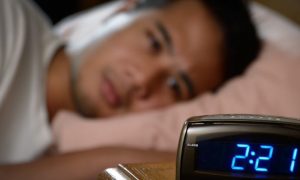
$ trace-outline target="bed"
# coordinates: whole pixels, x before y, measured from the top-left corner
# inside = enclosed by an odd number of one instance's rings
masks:
[[[296,23],[273,10],[257,2],[251,2],[251,11],[261,37],[265,43],[262,55],[258,58],[256,63],[251,66],[244,76],[236,78],[227,83],[217,95],[208,93],[201,96],[192,101],[176,105],[165,110],[152,111],[141,114],[135,114],[122,117],[123,118],[114,117],[106,119],[95,119],[91,121],[69,112],[62,112],[57,115],[52,126],[55,143],[59,152],[62,153],[92,148],[102,146],[120,146],[144,149],[152,149],[166,151],[176,151],[179,135],[183,122],[190,116],[206,114],[231,113],[254,113],[287,116],[296,118],[300,118],[300,82],[298,78],[300,74],[299,70],[300,66],[300,28]],[[57,25],[55,29],[58,34],[64,37],[66,42],[73,42],[82,36],[89,32],[86,27],[94,27],[95,23],[92,20],[99,16],[106,18],[110,13],[100,12],[101,7],[96,7],[92,11],[84,12],[66,19]],[[118,3],[107,5],[111,8],[118,8],[120,2],[116,2]],[[79,29],[75,33],[74,29]],[[288,1],[281,1],[285,3]]]

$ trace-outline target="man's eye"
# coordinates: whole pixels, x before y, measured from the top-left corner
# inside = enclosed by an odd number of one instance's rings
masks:
[[[179,83],[178,82],[176,78],[172,77],[170,77],[169,79],[168,77],[167,84],[169,88],[170,86],[170,89],[174,92],[176,99],[180,99],[182,94]]]
[[[152,32],[148,31],[147,34],[150,46],[152,52],[156,54],[160,53],[162,49],[162,45],[158,39]]]

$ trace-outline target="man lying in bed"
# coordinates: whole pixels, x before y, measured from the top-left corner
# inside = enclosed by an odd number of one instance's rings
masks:
[[[228,79],[242,73],[245,69],[258,54],[260,47],[260,43],[243,1],[235,1],[225,2],[217,0],[208,0],[178,1],[148,5],[138,4],[126,4],[106,20],[106,26],[91,31],[88,37],[80,38],[76,44],[71,44],[66,50],[52,33],[44,17],[28,1],[4,0],[1,4],[1,21],[6,26],[0,33],[3,44],[2,48],[0,92],[1,141],[0,150],[0,164],[27,162],[37,158],[51,144],[51,136],[47,122],[51,120],[59,110],[75,111],[86,117],[103,117],[163,107],[178,102],[190,99],[206,91],[215,91]],[[110,165],[131,159],[134,155],[142,161],[156,160],[158,154],[136,150],[103,148],[94,150],[44,159],[32,163],[13,166],[2,166],[0,170],[8,175],[21,177],[46,173],[53,179],[62,176],[82,177],[94,173],[104,165]],[[47,92],[45,96],[43,90]]]
[[[67,49],[71,59],[72,77],[67,77],[72,83],[61,83],[62,77],[71,75],[57,73],[55,61],[50,72],[50,88],[48,96],[48,106],[51,117],[60,109],[76,110],[86,117],[103,117],[158,108],[181,101],[188,100],[206,91],[215,89],[228,79],[243,72],[256,56],[260,47],[259,41],[245,9],[229,13],[232,9],[237,9],[243,3],[223,3],[208,1],[199,8],[196,1],[180,2],[164,11],[156,10],[148,10],[153,6],[166,6],[166,3],[156,3],[162,1],[148,1],[149,5],[140,5],[131,10],[122,9],[105,19],[106,23],[98,23],[92,28],[85,30],[90,33],[69,42]],[[65,96],[65,92],[69,92],[73,96]],[[215,16],[210,14],[215,12]],[[221,7],[220,11],[217,6]]]

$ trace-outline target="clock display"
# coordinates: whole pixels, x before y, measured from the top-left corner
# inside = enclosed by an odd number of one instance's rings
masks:
[[[196,153],[196,162],[195,166],[197,171],[215,172],[239,175],[262,176],[260,177],[277,176],[300,177],[300,149],[297,140],[288,139],[280,137],[273,137],[253,135],[242,135],[244,136],[233,137],[235,136],[227,137],[222,137],[221,139],[203,140],[198,141],[198,147]]]

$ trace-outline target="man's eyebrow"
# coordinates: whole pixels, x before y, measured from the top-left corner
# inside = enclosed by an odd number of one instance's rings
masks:
[[[169,52],[173,54],[174,52],[173,42],[169,32],[165,26],[159,21],[157,20],[155,24],[157,28],[161,34],[163,38],[167,45]],[[181,71],[179,74],[179,76],[182,80],[187,88],[189,96],[189,98],[193,98],[195,96],[195,92],[193,84],[190,78],[186,73]]]
[[[169,32],[165,26],[159,21],[157,20],[155,23],[156,27],[161,34],[164,40],[165,41],[169,52],[172,53],[174,52],[173,46],[173,42]]]
[[[180,72],[179,75],[179,76],[182,80],[187,88],[189,96],[189,98],[193,98],[196,94],[195,95],[195,90],[192,82],[189,76],[184,72]]]

